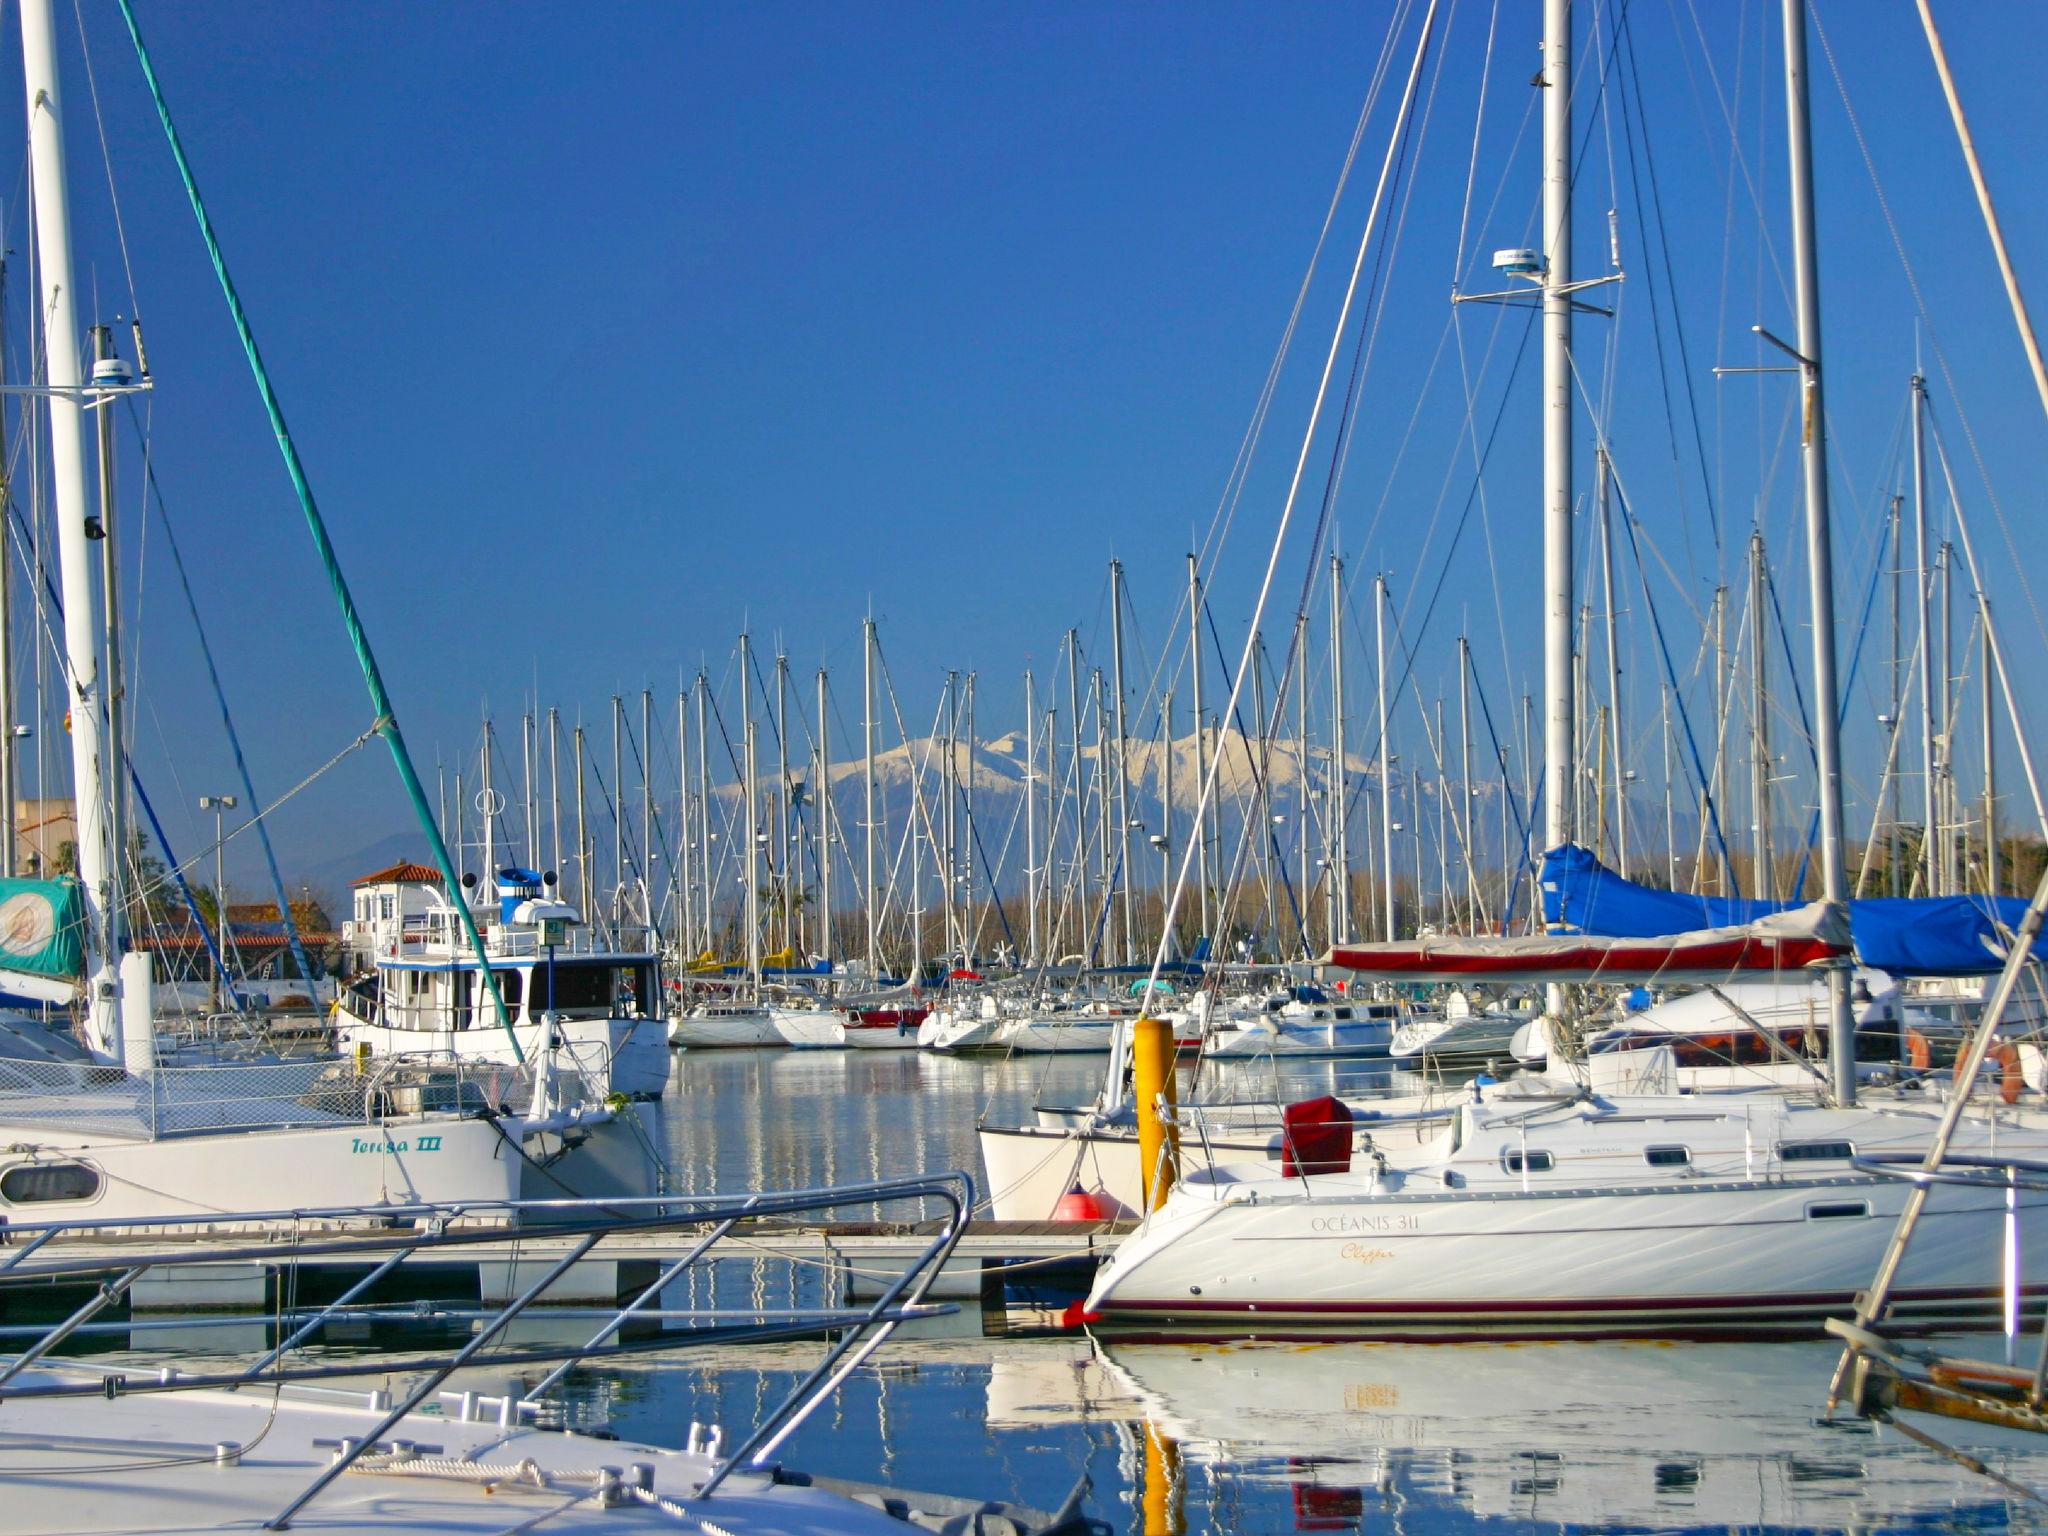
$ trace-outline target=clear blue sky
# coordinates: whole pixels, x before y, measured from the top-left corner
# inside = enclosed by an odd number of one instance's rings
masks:
[[[511,729],[526,694],[600,720],[610,694],[725,671],[741,624],[798,668],[838,667],[854,714],[860,616],[872,605],[912,713],[924,711],[944,667],[980,669],[984,726],[1011,725],[1027,659],[1045,669],[1069,624],[1102,653],[1104,562],[1125,559],[1147,657],[1170,618],[1191,536],[1212,514],[1312,244],[1393,7],[207,4],[137,7],[418,755],[467,753],[486,702]],[[1672,265],[1640,220],[1653,188],[1582,70],[1581,271],[1605,265],[1604,208],[1617,201],[1626,266],[1615,446],[1640,515],[1679,579],[1658,596],[1686,663],[1697,631],[1677,588],[1701,604],[1761,507],[1793,625],[1805,619],[1785,381],[1714,383],[1711,364],[1754,362],[1753,320],[1790,334],[1775,3],[1638,0],[1627,8]],[[368,723],[361,690],[113,7],[87,0],[85,18],[156,387],[153,448],[263,792],[282,793]],[[1415,622],[1471,482],[1455,348],[1441,355],[1491,6],[1446,0],[1448,19],[1337,516],[1355,573],[1382,568]],[[2024,561],[2034,559],[2044,431],[1910,3],[1831,0],[1820,9]],[[1914,352],[1914,312],[1819,46],[1815,90],[1844,619],[1854,616]],[[1497,701],[1536,685],[1536,359],[1530,352],[1485,480],[1493,560],[1473,523],[1425,642],[1424,693],[1440,690],[1461,622]],[[1951,1],[1939,10],[2023,276],[2048,295],[2038,62],[2048,55],[2048,7]],[[128,599],[139,608],[138,758],[181,841],[194,841],[193,796],[227,786],[227,759],[161,549],[130,534]],[[1392,91],[1372,122],[1214,594],[1226,638],[1242,628],[1389,123]],[[1468,234],[1465,286],[1488,287],[1487,253],[1530,239],[1538,6],[1503,0]],[[342,855],[404,824],[388,763],[366,752],[278,816],[287,864]],[[69,8],[61,18],[82,276],[101,315],[132,309]],[[1715,554],[1683,395],[1668,426],[1654,353],[1651,288],[1658,290],[1669,388],[1682,391],[1668,311],[1674,274],[1725,548]],[[1971,467],[1964,478],[2015,658],[2038,657],[2044,640]],[[1477,394],[1489,423],[1521,323],[1513,313]],[[1655,695],[1640,602],[1629,615],[1639,713]],[[5,209],[8,246],[27,251],[20,138]],[[27,262],[9,266],[10,367],[18,369]],[[1495,314],[1466,309],[1463,339],[1476,375]],[[1598,390],[1601,323],[1585,321],[1580,361]],[[1960,450],[1956,409],[1930,359],[1938,405]],[[11,23],[0,87],[21,99]]]

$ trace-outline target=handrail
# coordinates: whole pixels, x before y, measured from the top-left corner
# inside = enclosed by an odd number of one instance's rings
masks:
[[[282,1269],[298,1263],[381,1253],[384,1260],[335,1300],[314,1311],[252,1366],[234,1370],[128,1378],[115,1372],[90,1381],[13,1382],[8,1397],[68,1397],[296,1383],[401,1372],[425,1372],[398,1403],[377,1401],[383,1417],[374,1431],[345,1442],[336,1457],[266,1525],[279,1530],[464,1365],[556,1364],[534,1389],[502,1404],[506,1423],[559,1384],[575,1364],[623,1354],[734,1342],[838,1335],[822,1359],[715,1469],[696,1495],[707,1499],[737,1466],[762,1467],[813,1411],[877,1350],[900,1323],[953,1310],[925,1299],[966,1229],[974,1203],[974,1180],[961,1171],[777,1193],[343,1206],[239,1214],[237,1223],[336,1224],[337,1232],[300,1232],[281,1240],[127,1247],[86,1255],[50,1250],[36,1263],[23,1262],[62,1232],[78,1236],[163,1238],[167,1230],[219,1223],[219,1214],[161,1218],[73,1218],[0,1227],[0,1241],[33,1234],[24,1248],[0,1263],[0,1283],[46,1283],[114,1273],[119,1277],[4,1366],[6,1380],[60,1344],[105,1305],[154,1269],[245,1261]],[[742,1325],[715,1309],[662,1310],[661,1320],[703,1318],[709,1322],[638,1342],[620,1339],[626,1323],[654,1313],[651,1305],[681,1274],[706,1261],[741,1223],[768,1217],[819,1216],[835,1208],[914,1203],[924,1244],[871,1305],[749,1310]],[[533,1238],[537,1230],[519,1218],[556,1217],[538,1232],[566,1245],[541,1276],[487,1316],[460,1350],[290,1366],[281,1362],[366,1290],[418,1253]],[[545,1291],[610,1236],[710,1228],[580,1344],[539,1343],[495,1351],[492,1346]],[[929,1201],[944,1207],[935,1226],[925,1212]]]

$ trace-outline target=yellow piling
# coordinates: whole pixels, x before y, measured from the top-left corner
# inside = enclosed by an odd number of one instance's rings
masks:
[[[1185,1529],[1180,1449],[1176,1443],[1148,1420],[1145,1426],[1145,1463],[1142,1496],[1142,1536],[1183,1536]]]
[[[1177,1128],[1159,1116],[1161,1100],[1170,1108],[1177,1100],[1174,1033],[1171,1024],[1146,1013],[1134,1022],[1132,1044],[1133,1084],[1145,1211],[1161,1206],[1177,1175],[1178,1149]]]

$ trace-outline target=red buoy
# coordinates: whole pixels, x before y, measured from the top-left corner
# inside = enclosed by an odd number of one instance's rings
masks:
[[[1109,1214],[1100,1200],[1077,1184],[1059,1200],[1052,1219],[1064,1222],[1095,1222],[1109,1219]]]

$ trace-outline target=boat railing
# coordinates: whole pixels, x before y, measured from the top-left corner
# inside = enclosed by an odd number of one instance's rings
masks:
[[[824,1337],[832,1341],[816,1364],[727,1451],[721,1428],[691,1440],[715,1465],[694,1499],[709,1500],[733,1471],[766,1469],[792,1434],[902,1323],[952,1312],[924,1298],[964,1232],[975,1198],[971,1176],[953,1172],[771,1194],[372,1205],[237,1214],[234,1223],[268,1230],[265,1241],[210,1237],[221,1215],[12,1223],[0,1232],[0,1288],[78,1286],[91,1291],[70,1314],[0,1361],[0,1390],[8,1399],[108,1397],[261,1386],[311,1388],[349,1378],[404,1377],[403,1395],[384,1389],[356,1397],[381,1417],[366,1433],[341,1439],[333,1459],[265,1525],[280,1530],[358,1461],[388,1468],[417,1453],[406,1441],[386,1439],[409,1414],[431,1403],[452,1404],[465,1419],[492,1405],[500,1425],[522,1425],[578,1365],[634,1353]],[[299,1268],[335,1265],[368,1269],[330,1303],[268,1313],[277,1341],[251,1363],[181,1370],[152,1355],[146,1373],[69,1360],[78,1374],[25,1376],[29,1365],[52,1362],[67,1341],[97,1332],[173,1329],[180,1319],[95,1321],[146,1277],[174,1278],[181,1268],[259,1263],[278,1276],[278,1295],[295,1295]],[[913,1228],[926,1241],[869,1303],[747,1308],[662,1306],[665,1290],[727,1256],[757,1262],[751,1230],[764,1222],[814,1223],[845,1208],[942,1214]],[[511,1325],[608,1241],[627,1238],[644,1247],[671,1239],[655,1278],[576,1341],[507,1335]],[[508,1243],[507,1227],[520,1228],[521,1288],[505,1302],[458,1318],[445,1308],[403,1309],[363,1300],[409,1263]],[[461,1347],[362,1356],[357,1337],[342,1360],[307,1356],[331,1326],[467,1322],[473,1331]],[[533,1386],[512,1386],[487,1405],[474,1394],[442,1392],[457,1370],[549,1367]],[[618,1473],[594,1498],[666,1509],[645,1475]],[[94,1239],[90,1248],[52,1246],[59,1237]]]
[[[143,1137],[375,1123],[393,1119],[525,1108],[531,1094],[531,1077],[508,1064],[391,1056],[152,1068],[134,1073],[95,1063],[0,1059],[0,1126],[28,1124],[83,1133]],[[553,1074],[556,1102],[578,1102],[590,1096],[583,1074],[567,1067]]]

